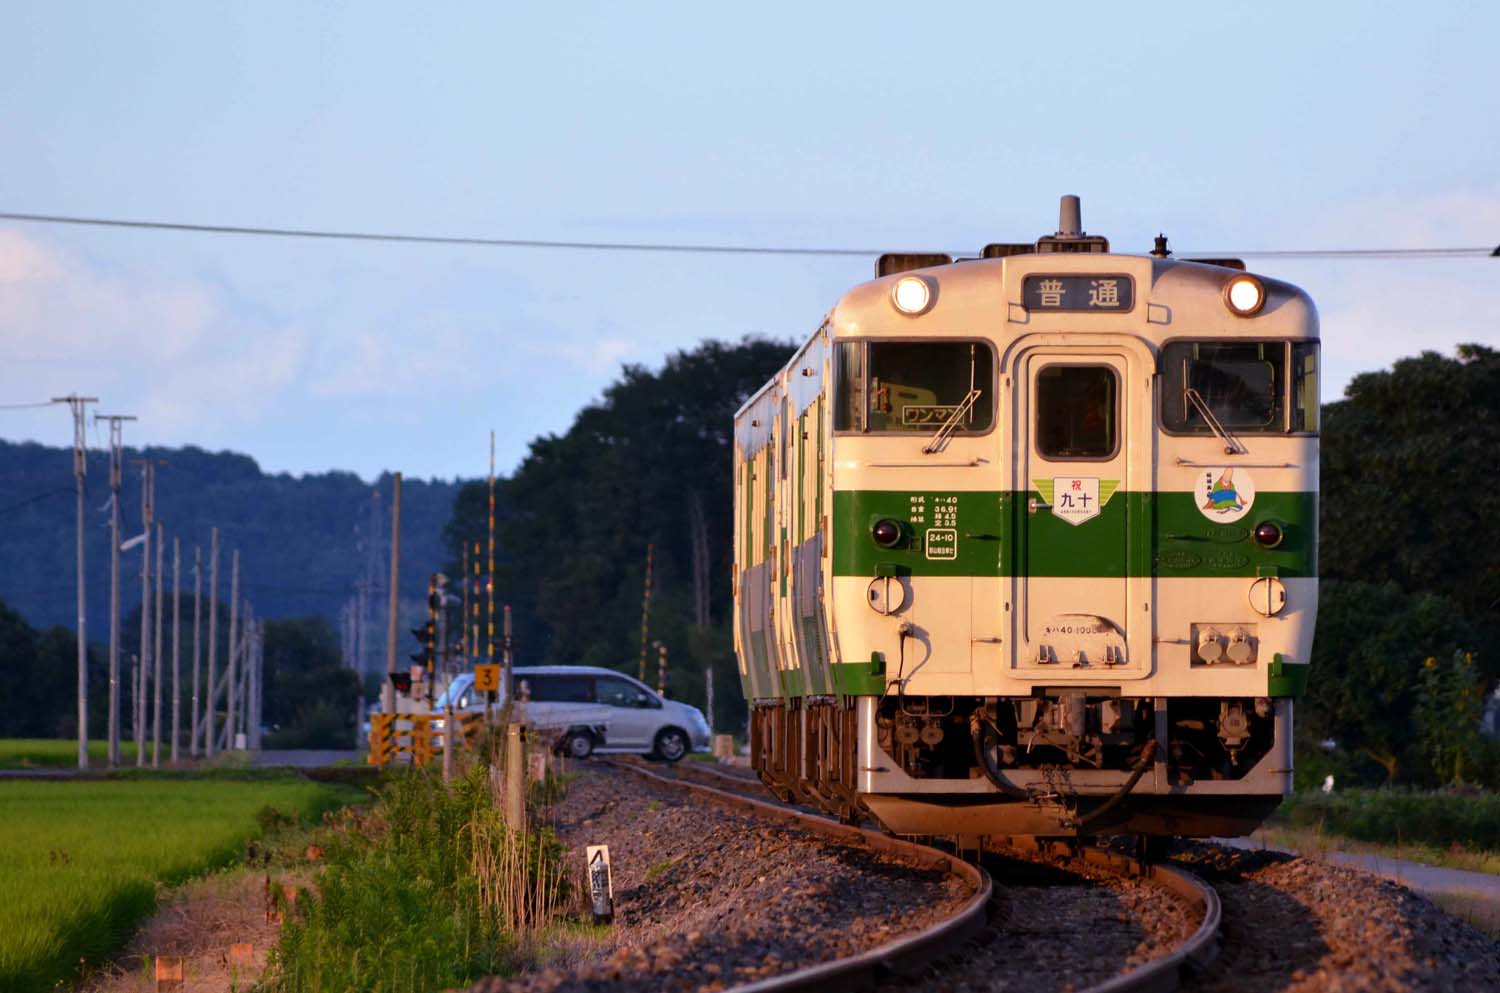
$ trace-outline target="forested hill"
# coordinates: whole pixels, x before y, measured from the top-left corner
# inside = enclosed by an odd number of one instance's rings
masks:
[[[262,617],[324,616],[334,623],[367,565],[365,534],[370,531],[372,491],[380,492],[381,529],[389,528],[390,477],[383,476],[372,484],[344,471],[311,475],[266,474],[249,455],[184,448],[127,449],[122,495],[122,532],[127,538],[141,531],[141,487],[139,467],[128,460],[146,457],[164,461],[157,474],[157,516],[168,532],[167,567],[169,571],[171,536],[182,539],[184,588],[190,588],[193,545],[201,543],[206,574],[211,527],[221,529],[220,597],[228,600],[229,549],[240,549],[244,594]],[[71,449],[0,441],[0,598],[36,626],[75,626],[75,513]],[[402,484],[402,600],[423,600],[429,573],[440,567],[444,554],[441,535],[451,511],[457,483],[406,479]],[[106,641],[109,582],[109,477],[107,452],[90,452],[87,480],[87,564],[90,641]],[[122,616],[140,604],[140,552],[135,549],[122,554]],[[383,589],[389,566],[382,538],[374,571]]]

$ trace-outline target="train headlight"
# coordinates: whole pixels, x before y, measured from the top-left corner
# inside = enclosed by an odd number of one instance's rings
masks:
[[[909,316],[917,316],[927,312],[933,301],[932,287],[925,278],[914,276],[907,276],[898,280],[892,290],[892,300],[895,307],[901,312]]]
[[[1274,521],[1264,521],[1256,525],[1253,534],[1256,542],[1267,549],[1274,549],[1283,543],[1285,535],[1282,527]]]
[[[1232,311],[1241,316],[1251,316],[1260,311],[1265,301],[1264,287],[1258,279],[1249,275],[1237,275],[1226,284],[1225,297],[1227,304]]]

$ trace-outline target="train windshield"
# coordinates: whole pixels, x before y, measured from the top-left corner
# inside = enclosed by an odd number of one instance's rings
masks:
[[[1214,421],[1222,429],[1235,433],[1315,432],[1317,428],[1317,343],[1262,342],[1177,342],[1164,346],[1161,359],[1163,428],[1172,433],[1215,433]]]
[[[993,355],[986,342],[939,342],[843,341],[837,344],[837,397],[834,428],[839,431],[932,433],[956,416],[956,433],[982,433],[991,429],[994,408]]]

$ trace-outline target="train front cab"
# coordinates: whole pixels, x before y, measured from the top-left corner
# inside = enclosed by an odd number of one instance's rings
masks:
[[[835,432],[833,621],[845,658],[886,660],[883,690],[856,698],[858,793],[866,808],[897,833],[1080,833],[1239,834],[1256,826],[1291,786],[1292,697],[1304,681],[1316,608],[1316,315],[1305,295],[1287,285],[1262,280],[1263,306],[1244,318],[1225,307],[1230,270],[1140,257],[1029,256],[1007,260],[1001,280],[974,264],[935,270],[939,304],[923,329],[891,318],[880,306],[894,279],[869,284],[834,312],[835,349],[862,347],[868,378],[881,346],[931,333],[960,342],[965,330],[993,349],[993,424],[987,431],[957,431],[937,450],[927,450],[931,433]],[[1129,313],[1045,313],[1026,306],[1028,277],[1105,274],[1132,281],[1137,297]],[[896,547],[869,547],[882,514],[894,521],[905,540]],[[937,388],[905,391],[940,410],[964,401]],[[848,401],[848,380],[835,383],[835,408]],[[1261,540],[1260,525],[1275,527],[1275,541]]]

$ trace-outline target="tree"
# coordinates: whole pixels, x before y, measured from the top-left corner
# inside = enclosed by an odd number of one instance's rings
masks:
[[[1483,707],[1482,681],[1471,653],[1455,652],[1450,657],[1427,657],[1420,675],[1420,683],[1415,715],[1421,748],[1439,782],[1444,785],[1464,785],[1466,768],[1472,770],[1477,766],[1483,747],[1480,730]]]
[[[348,748],[354,742],[356,713],[362,695],[358,674],[343,665],[337,637],[325,617],[312,617],[267,621],[264,639],[264,720],[275,729],[267,743],[273,748]]]
[[[746,398],[790,358],[793,344],[752,338],[733,344],[710,342],[670,356],[659,371],[629,365],[599,401],[581,410],[567,433],[536,438],[520,468],[502,486],[497,598],[515,607],[518,661],[596,664],[636,672],[647,544],[655,545],[650,638],[669,645],[669,695],[701,704],[705,671],[715,668],[717,722],[735,725],[744,719],[737,669],[730,646],[733,415]],[[462,542],[484,539],[486,498],[482,482],[463,487],[447,530],[451,575],[461,569]],[[654,682],[654,650],[647,679]]]
[[[1492,680],[1500,670],[1500,543],[1475,539],[1493,532],[1500,517],[1500,487],[1494,484],[1495,453],[1500,452],[1500,353],[1480,345],[1461,345],[1454,359],[1430,352],[1396,362],[1391,370],[1361,374],[1350,383],[1344,399],[1324,406],[1322,432],[1321,566],[1324,578],[1371,583],[1393,583],[1403,589],[1446,596],[1478,629],[1463,648],[1476,650],[1476,660]]]
[[[1448,658],[1473,642],[1474,630],[1453,600],[1431,594],[1407,594],[1394,584],[1325,581],[1320,586],[1318,623],[1307,695],[1298,711],[1298,722],[1313,740],[1332,739],[1350,754],[1369,758],[1384,770],[1386,782],[1395,782],[1420,754],[1414,713],[1424,660],[1430,657]]]

